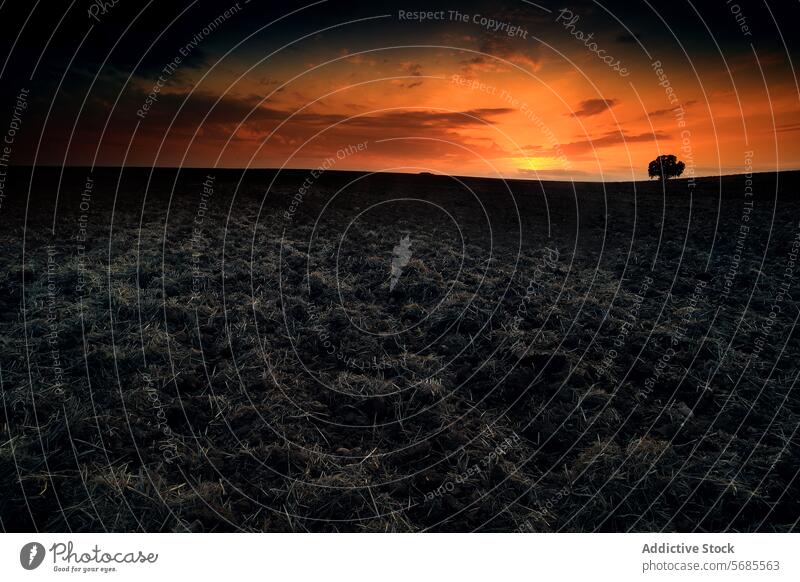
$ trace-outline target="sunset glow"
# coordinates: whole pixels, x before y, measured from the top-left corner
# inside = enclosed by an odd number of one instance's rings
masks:
[[[82,48],[74,56],[85,65],[71,72],[52,103],[76,115],[45,119],[41,94],[37,121],[49,147],[36,149],[35,138],[17,151],[16,163],[131,165],[313,168],[340,147],[367,141],[366,149],[337,162],[337,169],[379,170],[401,166],[423,167],[432,172],[522,178],[631,180],[646,178],[646,163],[661,153],[675,153],[687,163],[687,176],[743,172],[746,152],[752,151],[755,171],[800,168],[798,86],[782,39],[751,31],[757,10],[744,30],[741,18],[712,18],[686,8],[679,34],[645,6],[623,12],[584,2],[567,9],[512,2],[490,15],[475,9],[443,7],[420,12],[397,6],[351,9],[327,27],[303,16],[304,10],[260,9],[244,4],[179,18],[169,42],[158,40],[141,64],[116,62],[123,49],[113,49],[105,64]],[[119,8],[100,18],[136,27],[136,17]],[[132,32],[121,43],[134,42]]]

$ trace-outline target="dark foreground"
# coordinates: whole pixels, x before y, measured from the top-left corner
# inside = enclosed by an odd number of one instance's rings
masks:
[[[0,529],[11,531],[724,531],[791,531],[800,517],[797,297],[800,214],[797,173],[754,177],[753,196],[745,196],[745,177],[700,180],[691,197],[685,184],[605,184],[511,183],[426,176],[326,174],[308,182],[309,192],[296,196],[308,173],[289,173],[270,184],[274,174],[235,172],[115,170],[73,170],[37,170],[32,185],[19,169],[0,210],[0,381]]]

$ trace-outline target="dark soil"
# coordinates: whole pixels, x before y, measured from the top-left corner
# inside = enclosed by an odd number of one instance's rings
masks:
[[[427,176],[328,173],[312,180],[311,191],[294,199],[309,173],[143,170],[37,170],[33,178],[19,167],[1,211],[0,344],[3,413],[0,417],[0,528],[10,531],[790,531],[800,518],[798,355],[799,174],[756,175],[753,198],[746,197],[744,177],[661,183],[616,184],[512,182]],[[407,261],[394,250],[406,234],[411,242]],[[393,256],[400,275],[390,289]],[[81,197],[90,175],[92,195]]]

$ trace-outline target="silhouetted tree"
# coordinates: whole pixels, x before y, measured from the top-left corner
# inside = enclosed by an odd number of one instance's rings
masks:
[[[648,174],[650,178],[657,177],[663,180],[680,176],[683,172],[685,168],[684,162],[678,161],[676,155],[662,155],[650,162],[648,169]]]

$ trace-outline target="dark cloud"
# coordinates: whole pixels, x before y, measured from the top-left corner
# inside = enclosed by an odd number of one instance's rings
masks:
[[[598,115],[610,109],[619,103],[619,100],[613,99],[589,99],[583,101],[579,104],[578,108],[572,115],[576,117],[588,117]]]
[[[784,133],[800,131],[800,123],[790,123],[788,124],[779,125],[773,130],[777,133]]]
[[[647,133],[631,134],[621,130],[606,133],[600,136],[563,144],[558,148],[548,148],[541,146],[529,146],[524,148],[529,155],[538,156],[557,157],[563,153],[574,159],[574,156],[595,150],[622,144],[649,142],[660,140],[667,140],[671,138],[669,134],[659,131]]]
[[[487,36],[480,45],[480,51],[497,58],[502,59],[521,66],[532,71],[538,71],[541,65],[541,58],[539,54],[538,44],[525,42],[517,38],[510,38],[502,36]]]
[[[674,113],[678,106],[671,108],[666,108],[660,109],[647,113],[647,116],[651,118],[661,117],[665,116],[669,114],[674,114]],[[681,105],[685,109],[693,105],[698,101],[695,100],[688,100]]]
[[[417,62],[400,62],[400,69],[403,74],[414,77],[418,77],[422,76],[422,64]],[[406,81],[399,79],[397,79],[392,82],[397,86],[407,89],[412,89],[421,86],[424,82],[421,80],[416,80]]]
[[[193,122],[198,123],[205,117],[204,127],[245,123],[260,130],[270,129],[283,121],[320,128],[342,122],[348,119],[346,115],[305,110],[299,113],[262,104],[262,98],[257,96],[240,97],[228,96],[217,103],[218,97],[210,93],[202,92],[191,95],[180,93],[169,93],[160,95],[157,102],[147,115],[146,123],[159,126],[174,119],[181,127]],[[515,112],[510,108],[480,108],[456,112],[408,109],[382,112],[378,114],[353,117],[347,123],[354,126],[404,130],[434,127],[456,129],[492,123],[497,116]],[[138,98],[142,103],[146,96],[142,91],[128,97],[129,111],[133,110]],[[180,108],[180,115],[175,119],[175,114]]]
[[[408,75],[417,76],[421,76],[422,64],[417,62],[401,62],[400,67],[402,72]]]
[[[620,144],[624,144],[648,142],[671,139],[671,135],[658,131],[649,133],[629,134],[623,131],[613,131],[599,137],[565,144],[561,147],[567,155],[581,153],[593,150]]]
[[[219,100],[217,95],[207,92],[167,92],[159,94],[142,119],[138,114],[147,98],[146,90],[130,89],[123,93],[112,115],[110,106],[115,101],[97,96],[92,98],[78,120],[71,146],[71,154],[84,163],[98,146],[99,135],[105,136],[100,150],[105,164],[118,164],[138,122],[137,139],[140,145],[131,149],[139,156],[151,155],[156,148],[151,147],[164,139],[166,151],[183,151],[192,139],[206,148],[220,148],[230,140],[233,148],[248,143],[257,146],[269,139],[265,149],[277,158],[288,155],[307,140],[312,140],[305,150],[326,155],[344,145],[369,140],[375,142],[386,138],[417,137],[462,143],[461,130],[497,123],[500,117],[514,111],[508,108],[478,108],[452,112],[423,109],[401,109],[352,117],[341,113],[327,112],[324,106],[297,111],[264,103],[259,95],[229,96]],[[48,149],[44,154],[50,163],[56,163],[65,153],[67,136],[71,135],[76,113],[52,118],[48,125]],[[17,160],[30,162],[35,143],[29,143],[27,148],[20,144]],[[417,147],[420,152],[434,148],[430,142]]]

